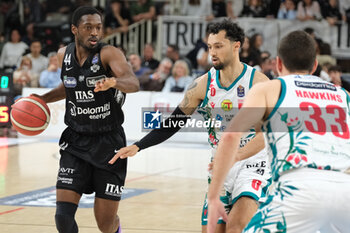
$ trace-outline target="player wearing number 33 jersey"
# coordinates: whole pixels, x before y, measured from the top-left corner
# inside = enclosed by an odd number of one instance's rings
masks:
[[[212,233],[218,217],[224,210],[219,201],[220,190],[224,183],[226,175],[233,164],[247,157],[237,155],[236,151],[240,141],[240,134],[253,125],[260,124],[265,136],[271,167],[272,183],[267,201],[260,206],[257,212],[246,227],[244,232],[254,233],[277,232],[297,233],[334,232],[349,232],[350,226],[350,102],[349,94],[343,89],[312,75],[317,66],[315,41],[303,31],[296,31],[290,33],[282,39],[278,48],[278,56],[276,60],[276,67],[280,77],[276,80],[257,85],[250,90],[241,109],[228,126],[229,133],[222,135],[214,160],[215,164],[208,196],[209,206],[208,227]]]

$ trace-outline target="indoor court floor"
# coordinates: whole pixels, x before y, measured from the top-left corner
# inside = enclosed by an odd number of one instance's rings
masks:
[[[162,143],[164,144],[143,151],[128,161],[128,172],[123,199],[120,204],[119,211],[123,233],[184,233],[201,232],[200,222],[201,210],[206,189],[206,177],[208,161],[210,156],[208,146],[203,144]],[[0,233],[7,233],[23,232],[28,233],[49,233],[57,232],[54,224],[55,204],[55,187],[59,156],[57,139],[47,140],[34,137],[28,138],[10,138],[2,137],[0,141]],[[80,233],[94,233],[99,232],[95,222],[92,206],[93,202],[93,195],[83,195],[76,217]]]

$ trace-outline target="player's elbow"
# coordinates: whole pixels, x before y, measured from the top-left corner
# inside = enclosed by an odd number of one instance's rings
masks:
[[[222,142],[226,144],[226,143],[230,144],[235,141],[240,140],[241,136],[241,133],[237,132],[225,132],[220,140],[220,142]]]

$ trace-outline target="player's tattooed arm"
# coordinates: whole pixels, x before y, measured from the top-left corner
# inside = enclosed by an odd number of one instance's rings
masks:
[[[95,91],[102,91],[106,90],[110,88],[115,88],[125,93],[130,93],[139,91],[139,82],[137,78],[132,70],[130,65],[127,62],[125,57],[122,52],[118,49],[112,46],[105,46],[101,51],[101,55],[102,63],[105,68],[110,67],[115,77],[108,78],[103,82],[96,86]]]
[[[202,100],[204,100],[206,92],[207,78],[207,74],[204,75],[194,80],[192,84],[190,85],[186,91],[183,99],[179,105],[179,107],[185,114],[190,115],[193,113]]]

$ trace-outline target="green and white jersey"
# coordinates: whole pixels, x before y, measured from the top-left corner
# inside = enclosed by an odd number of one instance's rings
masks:
[[[220,83],[220,71],[212,67],[208,73],[208,81],[205,99],[203,101],[199,106],[197,110],[203,117],[205,121],[210,120],[221,121],[221,128],[209,127],[207,128],[209,137],[208,141],[212,148],[216,149],[221,136],[232,118],[235,116],[243,104],[245,97],[252,85],[255,72],[254,68],[243,63],[244,67],[242,72],[229,87],[223,87]],[[255,136],[255,132],[253,128],[250,133],[246,133],[241,140],[241,148]]]
[[[291,170],[305,167],[310,168],[344,172],[350,168],[350,133],[349,129],[350,121],[350,99],[347,93],[342,89],[317,77],[309,75],[290,75],[279,78],[281,82],[281,93],[277,103],[267,120],[262,127],[267,140],[273,180],[277,181],[281,175]]]

